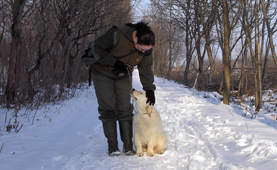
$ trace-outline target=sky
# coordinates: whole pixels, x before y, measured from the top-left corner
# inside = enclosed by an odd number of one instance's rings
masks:
[[[143,18],[143,17],[147,11],[148,8],[149,10],[150,5],[150,1],[148,0],[134,0],[133,2],[134,8],[133,6],[133,11],[134,23],[141,21]]]
[[[121,155],[117,157],[110,157],[107,153],[107,141],[103,134],[102,123],[98,118],[97,101],[93,86],[81,88],[76,91],[73,98],[62,102],[56,105],[49,105],[33,111],[24,109],[19,110],[17,119],[19,126],[24,125],[16,134],[13,129],[9,132],[5,131],[8,121],[5,124],[5,117],[14,124],[13,112],[0,108],[0,170],[7,170],[96,170],[124,169],[139,170],[173,170],[262,170],[276,170],[277,154],[277,133],[276,116],[276,108],[270,103],[265,102],[261,111],[254,120],[251,112],[236,104],[224,105],[221,100],[222,96],[213,92],[199,92],[187,87],[155,76],[155,84],[157,88],[155,92],[156,98],[155,106],[161,116],[163,127],[168,137],[168,149],[164,154],[148,157],[145,153],[143,157]],[[137,69],[133,74],[133,87],[138,90],[142,90]],[[277,97],[273,92],[269,91],[264,94],[264,99]],[[118,136],[119,148],[122,152],[122,143]]]

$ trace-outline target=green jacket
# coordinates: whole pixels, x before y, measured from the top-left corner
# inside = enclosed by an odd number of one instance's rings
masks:
[[[115,63],[117,59],[126,64],[133,66],[133,67],[137,65],[138,67],[140,79],[144,90],[155,90],[154,79],[154,75],[152,69],[151,70],[152,64],[152,50],[147,54],[143,56],[139,55],[137,51],[133,52],[135,49],[133,46],[132,34],[135,29],[129,27],[125,25],[121,25],[119,26],[114,26],[109,30],[102,36],[97,39],[89,45],[90,50],[89,54],[94,56],[96,62],[92,63],[93,68],[102,74],[109,77],[114,78],[119,78],[112,73],[111,68]],[[122,56],[126,56],[123,59]]]

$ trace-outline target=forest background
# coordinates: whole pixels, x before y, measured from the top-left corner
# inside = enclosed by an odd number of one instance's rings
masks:
[[[43,105],[57,103],[73,96],[76,89],[87,87],[88,75],[88,69],[84,64],[81,58],[90,41],[94,40],[114,25],[142,20],[148,22],[156,35],[156,44],[153,49],[153,70],[156,76],[164,77],[198,90],[215,91],[223,95],[223,103],[228,104],[233,101],[244,103],[244,98],[250,95],[254,96],[253,105],[258,113],[262,104],[262,91],[271,89],[276,93],[277,75],[275,46],[277,17],[277,0],[271,0],[151,0],[146,3],[139,0],[85,0],[81,1],[75,0],[0,0],[0,106],[6,108],[18,110],[23,107],[36,109]]]

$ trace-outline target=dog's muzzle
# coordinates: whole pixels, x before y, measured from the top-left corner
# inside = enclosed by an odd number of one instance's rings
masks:
[[[131,95],[133,98],[133,99],[137,100],[137,99],[133,94],[134,91],[136,91],[133,87],[131,90]]]

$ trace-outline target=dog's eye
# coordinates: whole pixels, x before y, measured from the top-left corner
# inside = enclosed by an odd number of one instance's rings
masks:
[[[142,91],[141,94],[143,94]]]

